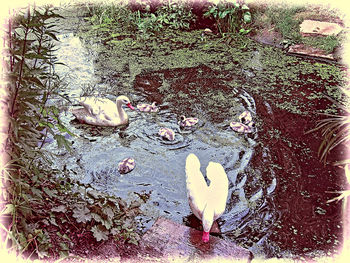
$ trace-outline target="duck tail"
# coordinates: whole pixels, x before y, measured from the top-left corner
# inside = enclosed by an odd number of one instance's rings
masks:
[[[194,171],[197,172],[200,168],[200,162],[198,158],[195,154],[191,153],[187,156],[186,161],[186,170],[187,174],[189,171],[190,173]]]

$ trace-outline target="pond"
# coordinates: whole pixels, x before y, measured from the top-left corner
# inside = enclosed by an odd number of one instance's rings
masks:
[[[198,48],[199,33],[193,33],[193,43],[184,43],[190,33],[186,32],[181,41],[172,36],[165,40],[160,55],[153,50],[154,42],[144,43],[142,47],[131,45],[129,51],[122,51],[132,39],[125,38],[113,46],[83,42],[74,33],[64,33],[59,36],[57,58],[67,66],[57,66],[56,70],[68,85],[62,93],[73,101],[81,95],[87,94],[115,99],[117,95],[126,94],[134,104],[157,102],[160,109],[158,113],[143,113],[126,109],[129,116],[129,125],[122,127],[97,127],[81,124],[75,120],[69,109],[71,105],[59,99],[51,101],[67,109],[60,114],[63,122],[77,137],[69,139],[73,142],[73,153],[67,153],[53,142],[45,145],[44,149],[58,155],[54,161],[54,168],[62,170],[73,179],[97,189],[130,201],[146,195],[148,200],[141,206],[143,215],[138,218],[140,231],[146,231],[160,215],[181,223],[190,212],[186,195],[185,174],[185,159],[189,153],[195,153],[201,161],[203,175],[209,161],[222,163],[229,179],[229,194],[226,210],[219,222],[223,237],[251,250],[256,255],[268,257],[325,255],[335,253],[340,244],[342,228],[340,203],[325,203],[334,196],[325,192],[340,189],[341,183],[338,168],[323,164],[318,160],[317,151],[320,141],[319,135],[304,133],[313,128],[318,118],[317,111],[333,107],[322,94],[334,92],[341,79],[341,71],[337,66],[286,56],[282,51],[253,43],[247,47],[229,48],[216,40]],[[239,114],[246,110],[252,113],[256,127],[252,134],[241,134],[233,131],[228,124],[232,121],[237,121]],[[118,172],[118,162],[127,157],[135,158],[136,166],[132,172],[122,175]],[[199,123],[191,129],[180,129],[178,122],[181,115],[199,118]],[[166,141],[158,136],[159,127],[172,128],[175,132],[175,141]],[[171,53],[169,45],[175,47],[180,53]]]

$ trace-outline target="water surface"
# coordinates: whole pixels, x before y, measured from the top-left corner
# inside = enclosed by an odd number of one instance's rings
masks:
[[[230,239],[259,255],[276,256],[322,251],[333,252],[337,246],[341,227],[339,205],[326,203],[325,191],[335,189],[339,183],[332,179],[336,170],[322,167],[316,156],[318,141],[313,137],[305,137],[304,132],[314,124],[314,118],[307,115],[302,107],[294,112],[282,109],[276,105],[289,101],[280,94],[280,101],[270,99],[276,92],[264,97],[253,89],[264,84],[264,80],[256,77],[265,71],[264,49],[254,50],[243,64],[239,78],[244,84],[237,86],[232,83],[238,77],[230,71],[220,71],[207,65],[199,65],[191,67],[139,71],[129,82],[133,86],[125,88],[115,88],[112,81],[104,81],[95,74],[94,54],[88,52],[78,37],[68,33],[60,36],[58,59],[67,65],[56,69],[61,76],[65,77],[68,87],[63,93],[73,100],[80,95],[90,94],[114,99],[122,92],[130,98],[133,104],[157,102],[160,108],[159,113],[143,113],[126,109],[130,123],[124,127],[96,127],[78,124],[68,109],[60,116],[69,129],[79,137],[73,139],[73,152],[70,156],[62,150],[56,150],[55,143],[47,144],[46,149],[62,155],[55,160],[55,167],[66,172],[72,178],[100,190],[130,201],[138,198],[139,194],[146,194],[150,197],[141,207],[144,214],[138,218],[140,230],[145,231],[150,227],[158,216],[164,216],[180,223],[190,212],[186,195],[184,165],[188,153],[195,153],[201,160],[203,174],[209,161],[222,163],[229,179],[229,196],[225,213],[219,221],[223,238]],[[246,135],[233,132],[229,126],[230,121],[238,121],[239,113],[249,110],[257,124],[254,133]],[[118,173],[118,162],[127,157],[135,158],[136,168],[125,176]],[[182,114],[199,118],[201,122],[193,128],[182,130],[177,123]],[[165,141],[157,135],[159,127],[171,127],[176,133],[174,142]],[[310,104],[325,108],[327,104],[310,100]],[[314,89],[311,82],[304,85],[309,89]],[[71,106],[59,100],[66,108]],[[274,89],[284,85],[279,82]],[[296,113],[303,110],[301,115]]]

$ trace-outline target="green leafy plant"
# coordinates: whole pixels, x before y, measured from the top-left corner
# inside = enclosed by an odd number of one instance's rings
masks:
[[[224,2],[221,2],[216,5],[213,5],[209,7],[208,11],[204,13],[204,16],[211,17],[215,19],[218,30],[222,36],[225,33],[237,33],[246,34],[251,31],[245,27],[252,22],[252,17],[248,6],[244,4],[242,5],[236,2],[232,4]]]
[[[154,12],[150,12],[149,8],[145,8],[142,10],[132,11],[128,6],[112,4],[87,4],[86,9],[88,16],[86,19],[92,23],[92,29],[106,37],[113,38],[123,32],[123,34],[133,34],[140,31],[142,37],[146,37],[157,33],[168,28],[173,30],[180,29],[189,29],[191,21],[194,21],[194,16],[190,9],[186,4],[173,1],[168,1],[158,7],[158,9]]]
[[[58,118],[59,110],[56,106],[46,106],[47,102],[52,95],[57,94],[57,91],[62,87],[62,83],[57,75],[54,71],[54,65],[57,64],[57,60],[53,53],[54,49],[54,41],[58,41],[55,35],[57,33],[47,21],[59,17],[51,8],[37,9],[32,9],[28,8],[26,15],[20,15],[15,17],[11,22],[9,33],[9,59],[8,88],[11,100],[9,107],[9,115],[10,119],[9,132],[11,141],[10,143],[13,148],[11,152],[18,156],[19,152],[25,153],[28,158],[36,159],[34,154],[42,154],[35,150],[39,140],[43,135],[41,131],[45,128],[45,134],[50,133],[58,142],[69,150],[69,143],[64,140],[62,133],[66,132],[71,134]]]
[[[113,3],[111,4],[101,4],[95,3],[97,4],[86,4],[86,9],[88,17],[86,19],[90,21],[94,25],[93,29],[103,33],[103,32],[107,33],[111,33],[115,31],[115,28],[122,28],[128,31],[133,32],[137,29],[136,20],[137,22],[137,16],[136,12],[132,12],[129,8],[123,5],[118,5]]]
[[[157,9],[155,13],[151,13],[147,12],[143,13],[137,10],[137,15],[136,24],[139,31],[143,33],[149,34],[153,34],[167,28],[172,29],[189,29],[190,23],[194,21],[194,16],[190,9],[185,4],[181,4],[176,2],[169,1],[162,5]]]
[[[42,199],[46,194],[55,195],[54,191],[49,188],[55,185],[52,179],[45,175],[46,166],[44,153],[40,149],[45,141],[41,139],[50,133],[60,146],[64,146],[70,151],[70,143],[64,138],[63,133],[68,133],[72,135],[59,119],[59,110],[55,105],[47,106],[48,101],[62,85],[61,81],[54,71],[54,66],[58,64],[54,55],[54,42],[57,41],[56,34],[51,21],[60,17],[52,7],[37,8],[29,7],[23,12],[15,15],[9,21],[6,41],[8,54],[7,67],[7,79],[6,88],[8,92],[8,114],[9,120],[8,129],[8,140],[6,146],[7,153],[11,158],[4,168],[2,166],[1,175],[2,185],[7,186],[2,189],[4,193],[2,203],[4,207],[1,214],[4,220],[1,226],[6,235],[6,244],[11,249],[22,252],[31,251],[41,257],[45,257],[51,245],[46,231],[37,227],[32,220],[40,212],[35,209],[39,206],[45,206]]]
[[[190,25],[190,23],[194,21],[194,16],[190,8],[186,7],[185,4],[180,4],[176,2],[172,2],[170,1],[166,3],[168,4],[161,5],[156,12],[157,20],[159,24],[163,27],[168,27],[171,29],[189,29]]]
[[[343,114],[329,114],[323,113],[323,115],[327,117],[318,122],[315,128],[307,132],[309,133],[317,131],[321,131],[322,137],[323,135],[323,140],[320,145],[318,153],[322,162],[326,163],[327,157],[334,148],[340,145],[346,146],[349,150],[350,134],[350,112],[348,102],[350,98],[350,91],[346,89],[342,89],[344,95],[346,99],[344,103],[337,102],[331,98],[329,98],[333,103],[339,107]],[[348,184],[350,184],[350,171],[349,173],[350,159],[345,156],[342,160],[335,162],[334,165],[343,167]],[[343,190],[345,191],[335,192],[341,195],[328,201],[330,202],[342,200],[340,199],[350,196],[350,190]]]
[[[278,6],[272,6],[267,8],[266,13],[268,19],[276,28],[282,35],[284,39],[290,42],[295,43],[300,43],[302,38],[299,30],[299,26],[302,20],[295,17],[295,14],[304,10],[305,10],[305,7],[295,6],[282,6],[284,7]]]
[[[350,111],[348,107],[336,101],[331,98],[328,98],[336,105],[346,114],[338,114],[340,115],[324,113],[321,114],[327,117],[318,122],[315,128],[309,131],[308,133],[320,130],[323,137],[323,140],[319,148],[318,154],[319,154],[321,160],[325,163],[328,155],[334,148],[341,144],[345,145],[347,146],[350,139]],[[350,92],[344,89],[342,90],[346,95],[346,97],[350,98]]]
[[[141,14],[141,12],[139,11],[137,11],[137,16],[136,20],[137,30],[142,33],[146,35],[151,34],[153,34],[160,31],[163,26],[161,23],[158,23],[158,18],[155,14],[151,13]]]
[[[64,19],[51,7],[38,8],[29,6],[24,12],[20,12],[9,21],[6,41],[8,54],[7,66],[8,114],[10,121],[7,128],[9,134],[7,144],[5,148],[11,158],[0,171],[2,192],[0,233],[3,238],[2,246],[11,252],[15,252],[29,258],[49,258],[68,257],[70,250],[78,238],[86,233],[90,233],[99,241],[112,236],[123,241],[136,244],[139,238],[135,230],[134,217],[139,213],[138,204],[134,203],[128,206],[120,199],[106,196],[90,191],[85,196],[73,190],[72,182],[60,171],[53,170],[42,148],[46,136],[50,134],[56,139],[58,147],[64,147],[69,153],[70,143],[64,138],[64,133],[72,135],[59,119],[60,110],[53,104],[48,105],[48,101],[63,87],[61,80],[54,70],[54,66],[59,64],[54,55],[56,37],[57,33],[54,28],[55,19]],[[76,189],[79,183],[74,183]],[[85,190],[86,186],[79,186]]]
[[[76,204],[71,207],[66,207],[67,210],[71,209],[72,215],[76,220],[77,222],[82,224],[82,228],[92,232],[96,240],[96,241],[107,240],[110,236],[114,236],[114,238],[119,240],[121,239],[125,242],[137,245],[140,238],[136,231],[136,227],[133,218],[141,213],[139,209],[140,203],[137,201],[132,202],[129,206],[121,199],[110,196],[95,190],[89,190],[87,193],[87,198],[91,201],[87,205],[85,201]]]

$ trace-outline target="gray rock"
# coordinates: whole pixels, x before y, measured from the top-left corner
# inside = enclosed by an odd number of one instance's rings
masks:
[[[314,20],[304,20],[300,25],[300,33],[305,36],[310,35],[322,35],[326,36],[335,35],[335,36],[339,34],[343,29],[339,24],[327,22],[323,22]]]
[[[170,259],[179,260],[182,262],[202,262],[202,260],[219,260],[218,262],[239,260],[239,262],[251,262],[252,258],[252,255],[250,251],[244,248],[240,247],[234,243],[211,235],[208,243],[202,243],[202,232],[194,229],[174,222],[161,216],[155,223],[144,235],[140,244],[145,253],[154,257],[170,260]]]

